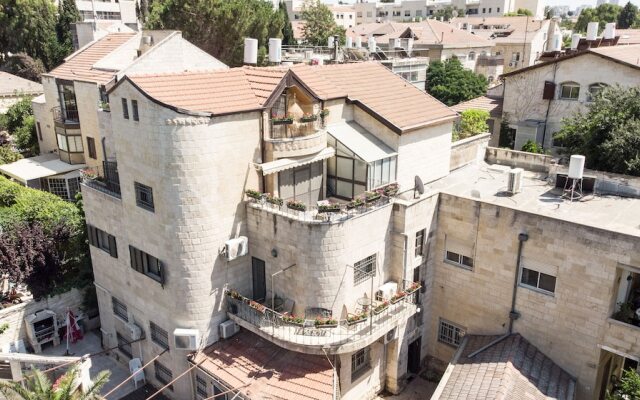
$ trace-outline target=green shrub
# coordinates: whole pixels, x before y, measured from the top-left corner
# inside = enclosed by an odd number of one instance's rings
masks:
[[[461,119],[458,125],[454,139],[456,140],[470,137],[487,132],[489,128],[487,122],[490,116],[488,112],[484,110],[470,109],[461,113]]]
[[[544,150],[538,143],[531,140],[529,140],[522,146],[521,151],[532,153],[540,154],[544,154]]]

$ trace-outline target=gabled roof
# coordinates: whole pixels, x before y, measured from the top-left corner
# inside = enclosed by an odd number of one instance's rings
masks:
[[[535,33],[548,29],[549,20],[539,19],[532,17],[518,16],[512,17],[460,17],[451,19],[449,24],[456,26],[464,26],[465,23],[470,24],[474,27],[473,32],[476,35],[488,39],[496,43],[519,43],[530,42],[536,37]],[[477,29],[478,26],[487,26],[489,29]]]
[[[315,97],[321,100],[344,98],[356,104],[397,133],[435,123],[440,123],[456,117],[455,112],[431,96],[421,91],[379,63],[366,62],[360,63],[319,66],[297,65],[290,68],[282,67],[269,67],[265,68],[245,67],[235,68],[225,71],[147,75],[134,75],[126,77],[132,84],[154,101],[180,112],[188,113],[192,112],[213,115],[219,115],[252,111],[264,108],[267,100],[280,85],[289,70]]]
[[[589,54],[595,55],[633,68],[640,69],[640,44],[636,45],[620,45],[594,48],[583,51],[576,52],[571,54],[559,57],[552,60],[536,64],[503,74],[502,77],[506,77],[516,75],[524,72],[567,60]]]
[[[620,36],[618,43],[621,44],[640,44],[640,29],[616,29],[616,35]]]
[[[500,336],[488,336],[468,335],[464,339],[433,395],[432,400],[482,400],[487,399],[506,400],[513,399],[546,400],[550,399],[571,400],[575,398],[576,379],[558,366],[549,358],[519,334],[513,334],[492,345]],[[473,357],[469,356],[488,345],[490,346]]]
[[[7,96],[15,96],[24,94],[27,95],[43,94],[43,86],[39,83],[28,80],[6,72],[0,71],[0,97]]]
[[[451,107],[455,111],[460,113],[470,109],[483,110],[488,112],[492,118],[501,118],[502,114],[502,110],[503,100],[501,97],[487,96],[481,96],[476,98],[460,103]]]

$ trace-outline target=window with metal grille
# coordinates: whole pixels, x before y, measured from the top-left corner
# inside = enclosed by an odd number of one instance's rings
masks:
[[[132,353],[132,349],[131,345],[130,340],[129,340],[118,332],[116,330],[117,341],[119,350],[130,359],[133,358]]]
[[[130,257],[131,267],[135,270],[161,283],[164,284],[164,276],[163,265],[160,260],[153,256],[130,245],[129,247],[130,251]]]
[[[136,204],[140,207],[153,212],[154,210],[154,205],[152,188],[143,184],[134,181],[134,187],[136,195]]]
[[[364,259],[359,261],[354,264],[354,286],[364,281],[370,277],[376,276],[376,253]]]
[[[207,383],[205,379],[198,375],[196,375],[196,391],[197,395],[201,397],[206,398],[208,397],[208,390]]]
[[[127,100],[126,98],[122,98],[121,100],[122,102],[123,118],[125,119],[129,119],[129,113]]]
[[[351,380],[352,382],[360,377],[365,372],[369,369],[370,363],[370,358],[369,349],[370,348],[366,347],[355,352],[351,357]]]
[[[137,100],[131,100],[132,108],[132,116],[134,121],[139,121],[138,105]]]
[[[67,183],[65,179],[53,178],[48,179],[49,188],[49,192],[58,196],[65,200],[69,200],[69,194],[67,186]]]
[[[424,255],[423,254],[424,241],[426,230],[427,229],[422,229],[416,233],[415,244],[415,252],[414,252],[416,257]]]
[[[465,329],[452,323],[444,320],[439,320],[439,326],[438,341],[454,346],[459,346],[463,337],[465,333]]]
[[[173,375],[171,370],[156,360],[155,362],[154,360],[155,377],[158,381],[165,385],[173,380]],[[171,390],[173,390],[173,386],[171,385],[167,387]]]
[[[170,348],[169,347],[169,337],[168,332],[157,325],[153,322],[150,322],[151,338],[153,342],[166,349]]]
[[[70,178],[67,180],[70,200],[74,200],[76,195],[79,192],[80,188],[80,179],[81,178],[78,177],[74,178]]]
[[[115,297],[112,297],[112,308],[115,315],[122,319],[126,322],[128,322],[128,315],[127,306]]]
[[[522,267],[521,272],[520,283],[524,286],[530,287],[536,289],[545,293],[551,294],[555,292],[556,281],[556,277],[551,275],[540,272],[530,269]]]

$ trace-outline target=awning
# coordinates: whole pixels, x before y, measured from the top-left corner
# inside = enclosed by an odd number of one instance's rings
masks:
[[[26,185],[28,181],[45,177],[62,174],[81,169],[85,167],[85,164],[69,164],[59,160],[58,154],[47,154],[45,155],[23,159],[17,161],[9,164],[0,165],[0,173],[6,174],[12,178],[21,182]]]
[[[354,122],[343,122],[337,124],[329,125],[326,129],[329,134],[339,141],[366,162],[369,163],[382,159],[391,157],[396,155],[396,152],[358,124]]]
[[[288,169],[309,164],[329,158],[335,155],[335,149],[328,147],[313,155],[300,157],[284,158],[258,165],[264,175],[272,174],[278,172]]]

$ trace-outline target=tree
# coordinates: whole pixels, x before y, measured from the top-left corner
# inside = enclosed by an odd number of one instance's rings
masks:
[[[306,43],[318,46],[327,46],[329,36],[338,36],[340,43],[344,43],[346,38],[345,29],[337,25],[329,8],[318,0],[309,0],[303,5],[302,18],[305,21],[302,30],[303,37]]]
[[[26,96],[10,107],[0,121],[0,128],[6,129],[13,138],[13,142],[18,149],[31,155],[39,154],[38,144],[35,120],[31,104],[32,97]]]
[[[487,132],[488,130],[487,120],[489,119],[489,112],[484,110],[472,109],[462,111],[460,121],[456,130],[456,140],[467,138],[482,133]]]
[[[620,13],[621,13],[622,7],[611,4],[603,4],[595,8],[583,9],[575,25],[575,30],[579,32],[586,32],[587,26],[589,22],[599,22],[599,28],[600,30],[604,29],[606,23],[612,22],[616,22]]]
[[[461,63],[457,58],[453,57],[444,61],[435,61],[430,64],[427,73],[427,81],[426,86],[427,92],[442,102],[450,106],[457,104],[463,101],[469,100],[485,94],[488,84],[486,78],[469,70],[464,68]]]
[[[58,12],[58,16],[55,28],[57,41],[51,44],[50,49],[50,63],[54,65],[59,65],[64,59],[68,55],[73,51],[72,24],[81,20],[80,14],[76,6],[75,0],[61,0]]]
[[[289,19],[287,10],[284,1],[281,1],[279,5],[279,11],[283,20],[282,37],[282,45],[295,45],[297,42],[294,36],[292,25]]]
[[[640,376],[634,369],[628,369],[624,371],[622,377],[619,382],[616,389],[611,394],[607,393],[607,400],[621,400],[636,399],[640,398]]]
[[[522,8],[518,8],[516,12],[506,13],[505,16],[533,16],[533,12],[528,9]]]
[[[628,2],[623,8],[618,16],[617,23],[617,28],[622,29],[628,29],[636,26],[638,19],[638,7],[630,2]]]
[[[24,52],[21,52],[7,57],[5,63],[0,68],[1,71],[7,72],[23,78],[37,82],[40,82],[40,78],[42,73],[46,72],[44,65],[41,60],[33,58]]]
[[[32,370],[32,374],[24,380],[24,386],[22,382],[0,382],[0,392],[10,400],[100,400],[99,391],[108,381],[110,376],[110,371],[102,371],[93,379],[93,383],[84,394],[77,390],[77,382],[80,377],[79,368],[75,367],[70,369],[53,384],[44,373],[36,369]]]
[[[280,37],[283,26],[283,21],[278,11],[274,9],[272,3],[264,0],[155,0],[150,6],[146,27],[150,29],[172,29],[181,30],[185,38],[211,55],[231,66],[240,66],[243,62],[243,55],[244,37],[258,38],[259,46],[259,63],[263,60],[266,53],[266,46],[270,37]]]
[[[578,113],[563,121],[563,126],[554,136],[554,140],[564,147],[563,154],[583,154],[586,158],[586,164],[588,168],[616,173],[640,176],[640,87],[624,88],[618,86],[606,88],[596,94],[594,100],[588,107],[588,112]]]
[[[521,151],[526,152],[538,154],[544,154],[544,150],[541,145],[540,145],[536,142],[531,140],[527,140],[523,145],[521,149]]]
[[[454,6],[445,6],[445,7],[435,10],[437,11],[433,14],[433,18],[438,20],[443,19],[444,21],[448,21],[455,17],[459,16],[463,16],[465,14],[464,10],[459,9]]]
[[[6,145],[0,145],[0,165],[11,163],[23,158],[21,154],[12,150],[10,146]]]

